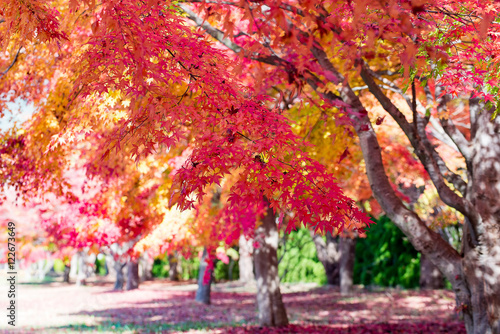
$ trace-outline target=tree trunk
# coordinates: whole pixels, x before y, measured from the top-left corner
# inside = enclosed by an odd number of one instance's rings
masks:
[[[53,271],[53,260],[49,260],[48,259],[44,260],[40,260],[38,261],[37,274],[37,279],[41,281],[43,281],[47,275],[52,269]]]
[[[441,273],[437,267],[423,254],[421,254],[420,261],[420,289],[440,289],[444,288],[444,279]]]
[[[81,251],[76,254],[77,258],[77,274],[76,285],[79,286],[86,285],[86,277],[87,279],[86,270],[86,264],[85,257],[84,253]]]
[[[493,333],[500,334],[500,194],[500,117],[496,116],[492,121],[491,119],[495,108],[479,110],[480,106],[475,99],[470,102],[472,149],[469,170],[473,181],[468,183],[466,198],[474,205],[479,217],[475,222],[473,217],[466,221],[473,241],[473,246],[477,246],[478,262],[482,264],[481,270],[467,271],[467,281],[483,283],[484,289],[484,296],[487,306],[488,321]],[[479,263],[476,267],[480,268]]]
[[[431,260],[451,283],[456,296],[458,308],[462,310],[468,333],[480,334],[485,333],[500,334],[500,326],[498,322],[500,306],[499,277],[492,276],[489,286],[485,284],[485,291],[489,289],[488,307],[489,323],[484,322],[484,304],[481,289],[482,271],[475,256],[475,251],[465,252],[463,259],[440,235],[429,228],[416,213],[405,207],[392,188],[384,169],[381,153],[381,149],[374,131],[365,109],[358,98],[347,83],[341,89],[342,100],[352,106],[352,110],[361,114],[359,115],[350,114],[355,129],[358,136],[366,165],[366,170],[370,185],[375,197],[388,216],[408,238],[412,245]],[[436,162],[429,158],[429,147],[424,147],[418,142],[425,134],[417,138],[411,131],[406,120],[383,94],[373,79],[362,70],[361,75],[371,91],[393,118],[401,124],[424,165],[433,182],[437,185],[438,191],[444,202],[451,205],[453,200],[463,201],[459,196],[450,191],[446,190],[446,184],[437,176],[431,174],[439,172]],[[490,242],[490,249],[482,255],[497,255],[491,257],[489,265],[496,269],[490,272],[500,274],[500,254],[491,251],[500,249],[497,245],[500,239],[498,230],[492,234],[484,233]],[[491,207],[499,207],[498,196],[490,198],[495,202]],[[495,161],[500,155],[500,151],[493,154]],[[495,140],[487,141],[499,145],[497,136]],[[498,184],[500,178],[498,176],[494,183]],[[487,189],[486,183],[495,181],[486,179],[485,185]],[[471,195],[472,191],[467,191],[467,198]],[[485,147],[486,152],[492,152],[489,148]],[[468,184],[468,188],[473,184],[474,180]],[[471,234],[478,235],[472,229]],[[500,164],[496,164],[497,169],[500,169]],[[500,185],[496,187],[490,187],[498,190]],[[467,205],[467,211],[472,209]]]
[[[338,237],[333,237],[330,232],[327,233],[326,238],[326,243],[321,235],[315,234],[311,231],[311,235],[315,244],[317,252],[318,258],[324,267],[327,279],[327,283],[330,285],[334,285],[338,286],[340,283],[340,253],[338,243]]]
[[[178,257],[178,256],[176,252],[173,253],[175,254],[170,254],[168,255],[169,269],[169,279],[172,281],[179,281],[180,277],[180,271],[179,273],[180,265]]]
[[[69,265],[65,265],[63,276],[63,282],[66,283],[70,283],[70,276],[71,266]]]
[[[470,224],[465,222],[463,226],[463,239],[462,243],[463,263],[463,273],[470,295],[470,300],[466,302],[457,298],[457,308],[464,319],[467,333],[479,334],[482,333],[492,333],[488,322],[487,309],[487,305],[484,293],[483,279],[476,274],[484,271],[480,265],[478,248],[471,234]]]
[[[342,295],[346,295],[352,292],[353,284],[353,273],[355,258],[355,252],[356,238],[341,237],[339,242],[340,256],[340,290]]]
[[[255,280],[254,271],[254,267],[252,255],[253,249],[253,239],[248,239],[243,235],[241,235],[239,241],[239,260],[238,264],[239,268],[239,282],[247,283]]]
[[[109,275],[109,266],[107,257],[106,256],[104,263],[105,276]]]
[[[113,270],[114,268],[116,274],[116,278],[114,288],[114,290],[123,290],[124,282],[125,280],[123,270],[126,264],[126,263],[123,264],[119,261],[115,261],[113,264]]]
[[[211,271],[209,274],[209,281],[206,285],[204,282],[205,271],[208,270],[208,264],[206,260],[208,256],[206,248],[203,251],[202,257],[200,261],[199,273],[198,282],[198,291],[197,289],[195,300],[198,302],[209,305],[211,302],[210,298],[211,288],[211,284],[213,280],[213,274]]]
[[[229,262],[228,269],[228,280],[231,281],[233,280],[233,271],[235,263],[234,259],[231,257]]]
[[[131,290],[138,289],[139,287],[139,261],[130,259],[127,264],[127,275],[126,290]]]
[[[278,264],[277,258],[278,236],[277,227],[273,210],[266,198],[267,210],[266,215],[262,220],[261,224],[256,227],[255,236],[255,240],[258,245],[254,252],[255,275],[257,284],[257,301],[259,322],[261,326],[284,326],[288,325],[288,320],[286,310],[283,303],[279,285]]]
[[[147,254],[145,254],[140,258],[139,263],[140,282],[149,281],[147,280],[152,280],[152,273],[153,259]]]

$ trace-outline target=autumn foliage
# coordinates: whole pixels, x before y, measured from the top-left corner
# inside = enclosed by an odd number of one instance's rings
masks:
[[[45,230],[56,239],[69,239],[75,248],[85,244],[136,243],[135,251],[164,250],[160,244],[179,249],[193,242],[207,247],[212,255],[221,242],[231,246],[242,233],[251,235],[268,202],[288,231],[302,224],[317,232],[363,231],[371,222],[364,211],[386,212],[418,250],[430,256],[452,284],[462,306],[485,300],[475,306],[494,333],[500,331],[500,291],[493,283],[499,280],[497,187],[487,184],[500,180],[496,150],[499,73],[499,2],[494,0],[282,1],[146,1],[15,1],[3,0],[0,12],[0,68],[1,116],[8,114],[12,102],[25,101],[37,109],[30,121],[5,133],[0,143],[0,175],[2,187],[16,192],[21,200],[37,199],[42,207],[59,203],[65,216],[58,224],[48,223],[60,218],[46,214]],[[434,229],[433,220],[464,220],[464,253],[459,255]],[[469,319],[468,329],[484,325],[473,321],[474,310],[462,308]],[[77,184],[70,179],[81,172],[86,174]],[[431,215],[428,206],[441,213]],[[484,262],[492,268],[482,271]]]

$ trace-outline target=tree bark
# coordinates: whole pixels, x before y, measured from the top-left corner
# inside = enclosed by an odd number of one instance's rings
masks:
[[[66,264],[64,269],[63,278],[63,282],[66,283],[70,283],[70,276],[71,266]]]
[[[432,230],[412,211],[406,208],[393,190],[383,166],[380,146],[367,115],[365,114],[359,117],[351,115],[359,139],[366,165],[367,175],[375,197],[391,220],[398,226],[417,250],[426,255],[439,269],[442,273],[451,283],[456,296],[458,309],[462,310],[468,333],[480,334],[485,333],[500,334],[498,322],[500,297],[497,292],[490,295],[498,298],[496,303],[493,297],[489,299],[489,323],[485,323],[484,311],[485,303],[481,304],[483,299],[481,277],[481,269],[472,252],[462,258],[440,235]],[[364,110],[359,100],[347,84],[342,89],[342,98],[362,114]],[[405,117],[393,112],[393,117],[398,118]],[[497,269],[498,255],[496,260],[491,264]],[[390,103],[381,96],[382,104]],[[386,110],[393,108],[393,105],[385,106]],[[490,286],[491,291],[495,290],[494,286]],[[434,171],[428,170],[429,175]],[[468,198],[472,191],[468,191]],[[444,202],[450,202],[449,198]],[[472,269],[478,269],[475,273]],[[497,284],[496,290],[500,289]]]
[[[441,273],[437,267],[423,254],[421,254],[420,261],[420,281],[419,281],[421,289],[440,289],[444,288],[444,279]]]
[[[138,289],[139,287],[139,261],[130,259],[127,264],[127,273],[126,290],[131,290]]]
[[[476,114],[474,113],[475,101],[471,101],[470,110],[471,116],[472,154],[469,171],[472,182],[468,182],[467,196],[478,212],[480,218],[476,223],[473,219],[467,220],[466,224],[472,239],[477,238],[472,246],[477,246],[478,260],[477,271],[467,271],[467,280],[484,284],[484,296],[487,306],[488,321],[493,333],[500,334],[500,196],[500,117],[497,116],[491,121],[494,110],[482,110]]]
[[[353,273],[355,258],[355,254],[356,238],[341,237],[339,242],[340,256],[340,290],[342,295],[348,294],[352,292],[353,284]]]
[[[149,281],[147,280],[152,280],[153,278],[152,274],[153,260],[149,255],[145,254],[140,258],[139,262],[140,268],[139,274],[140,272],[140,282]]]
[[[333,237],[330,232],[327,233],[326,238],[326,243],[321,235],[315,234],[311,230],[311,235],[315,244],[317,252],[318,258],[323,265],[325,270],[326,275],[328,284],[337,286],[340,285],[340,254],[338,242],[338,237]]]
[[[231,257],[229,262],[228,269],[228,280],[231,281],[233,280],[233,271],[235,263],[235,260]]]
[[[243,235],[241,235],[239,241],[239,260],[238,264],[239,268],[239,281],[242,282],[247,283],[255,280],[254,271],[254,267],[252,254],[253,250],[253,239],[248,239]]]
[[[463,229],[462,253],[463,255],[463,273],[470,292],[470,300],[468,304],[457,298],[457,309],[461,314],[464,319],[467,333],[479,334],[482,333],[492,333],[488,322],[487,309],[487,304],[484,293],[483,280],[476,273],[484,271],[480,265],[478,248],[471,235],[470,225],[464,222]]]
[[[180,270],[179,272],[180,266],[178,256],[176,252],[173,253],[168,255],[169,269],[169,280],[174,281],[179,281],[180,277]]]
[[[126,264],[127,263],[120,263],[120,261],[115,261],[113,264],[113,268],[116,274],[116,278],[114,288],[114,290],[118,291],[119,290],[123,290],[123,288],[125,281],[123,270]]]
[[[266,198],[267,210],[266,215],[260,224],[256,227],[255,236],[255,240],[258,245],[254,252],[254,256],[255,274],[257,286],[257,301],[259,322],[261,326],[284,326],[288,325],[288,320],[286,310],[283,303],[279,285],[278,264],[277,258],[278,236],[277,227],[273,210]]]
[[[198,302],[208,305],[211,303],[211,284],[213,280],[213,270],[208,269],[208,264],[206,260],[208,256],[206,248],[203,250],[203,254],[200,263],[198,282],[198,291],[197,289],[195,300]],[[204,282],[205,270],[211,270],[209,278],[209,282],[205,284]]]
[[[85,254],[81,251],[75,254],[76,257],[77,255],[77,274],[76,285],[79,286],[86,285],[86,277],[87,279],[86,270],[85,266],[86,268]]]

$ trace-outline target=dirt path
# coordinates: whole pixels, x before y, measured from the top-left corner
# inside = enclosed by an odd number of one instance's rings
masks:
[[[247,288],[235,283],[217,284],[213,290],[212,305],[206,306],[194,303],[195,284],[174,284],[164,281],[142,283],[140,290],[113,293],[111,283],[80,287],[58,283],[46,285],[19,285],[18,309],[19,313],[16,331],[6,329],[6,321],[0,322],[0,333],[77,333],[81,332],[124,333],[182,332],[197,333],[294,333],[298,332],[321,333],[465,333],[463,326],[458,320],[454,310],[454,298],[450,291],[407,291],[387,290],[383,292],[360,292],[348,297],[342,297],[336,288],[307,285],[289,285],[284,287],[284,300],[292,326],[278,330],[270,330],[257,327],[253,287]],[[0,308],[5,309],[3,301]]]

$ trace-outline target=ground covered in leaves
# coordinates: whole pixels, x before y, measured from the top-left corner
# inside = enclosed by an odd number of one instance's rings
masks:
[[[212,306],[199,305],[194,300],[196,286],[192,284],[174,284],[163,280],[143,283],[138,291],[112,292],[112,283],[96,284],[80,287],[58,283],[39,285],[18,285],[18,321],[15,333],[77,333],[81,332],[122,333],[159,333],[170,332],[239,334],[244,333],[454,333],[465,333],[464,327],[456,315],[453,294],[449,291],[400,291],[392,289],[374,292],[360,290],[350,296],[341,296],[337,289],[332,287],[316,287],[309,285],[284,286],[284,299],[291,325],[284,328],[270,329],[257,326],[254,287],[243,287],[235,283],[216,284],[212,294]],[[0,324],[0,332],[10,332],[3,320]]]

